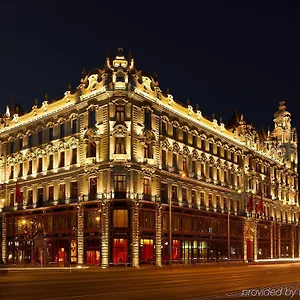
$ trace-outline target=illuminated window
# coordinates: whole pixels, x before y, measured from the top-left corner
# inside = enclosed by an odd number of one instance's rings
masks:
[[[173,201],[177,201],[178,199],[177,190],[177,186],[173,185],[172,186],[172,199]]]
[[[213,198],[212,194],[209,194],[208,197],[208,201],[209,207],[213,207],[213,199],[211,198]]]
[[[200,195],[200,204],[201,206],[205,206],[205,196],[204,192],[201,192]]]
[[[182,168],[185,172],[187,169],[187,161],[186,157],[183,157],[182,166]]]
[[[173,153],[173,166],[176,170],[177,168],[177,154],[175,153]]]
[[[182,188],[182,200],[183,202],[187,202],[187,188]]]
[[[94,142],[89,142],[87,146],[87,158],[92,157],[96,157],[96,143]]]
[[[9,179],[13,179],[14,175],[14,166],[11,166],[10,169],[10,175]]]
[[[192,199],[191,199],[193,204],[196,204],[196,191],[194,190],[192,190]]]
[[[113,226],[116,227],[124,227],[122,228],[128,227],[128,211],[126,210],[114,210],[113,213]]]
[[[125,147],[125,138],[123,137],[116,137],[115,140],[115,154],[126,154]]]
[[[116,106],[116,121],[119,122],[124,122],[125,118],[125,106]]]
[[[152,146],[150,144],[146,143],[144,146],[144,158],[153,158],[152,153]]]
[[[115,192],[126,192],[126,176],[124,175],[116,175],[114,176]]]
[[[143,191],[144,195],[150,195],[150,180],[151,179],[145,178],[143,180]]]

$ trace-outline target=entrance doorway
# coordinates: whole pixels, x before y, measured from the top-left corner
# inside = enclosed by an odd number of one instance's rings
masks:
[[[113,242],[113,262],[115,266],[120,265],[127,264],[128,262],[128,240],[126,239],[114,239]]]

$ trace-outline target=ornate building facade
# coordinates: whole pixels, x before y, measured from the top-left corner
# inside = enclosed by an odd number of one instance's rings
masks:
[[[299,257],[299,226],[297,133],[291,126],[291,116],[282,101],[274,117],[275,129],[271,132],[257,131],[236,112],[227,124],[205,118],[198,107],[177,103],[170,93],[163,93],[160,89],[156,77],[136,69],[131,54],[126,59],[120,48],[115,58],[107,58],[104,69],[95,69],[83,75],[79,86],[74,90],[68,89],[60,99],[49,101],[46,96],[42,104],[35,103],[30,112],[23,114],[20,109],[7,108],[0,125],[0,150],[1,216],[2,258],[10,264],[36,263],[65,265],[70,263],[99,265],[106,267],[113,265],[129,265],[137,267],[141,264],[152,263],[158,266],[168,262],[197,263],[204,261],[241,260],[247,261],[263,258]],[[263,208],[260,214],[256,213],[256,199],[260,199]],[[255,199],[253,208],[246,210],[247,202],[250,197]]]

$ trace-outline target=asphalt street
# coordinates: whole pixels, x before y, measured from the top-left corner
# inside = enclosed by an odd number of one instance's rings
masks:
[[[137,300],[150,299],[154,300],[161,299],[187,300],[210,299],[251,299],[255,300],[264,299],[300,299],[300,263],[290,263],[292,264],[218,266],[158,268],[142,268],[137,269],[127,268],[113,268],[104,270],[99,268],[85,269],[74,269],[48,270],[11,271],[6,275],[0,275],[0,300],[41,300],[86,299],[91,300],[98,299],[105,300],[128,299]]]

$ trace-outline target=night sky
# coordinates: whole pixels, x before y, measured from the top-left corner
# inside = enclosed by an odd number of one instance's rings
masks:
[[[277,6],[274,1],[257,1],[257,6],[251,1],[189,1],[173,2],[134,1],[80,1],[11,1],[1,4],[1,16],[0,20],[1,40],[0,54],[1,60],[1,112],[5,113],[5,106],[12,103],[13,99],[21,103],[23,110],[28,110],[32,107],[35,96],[42,102],[47,92],[50,100],[63,95],[69,82],[74,89],[79,83],[82,69],[102,68],[107,55],[122,45],[125,55],[131,49],[137,68],[152,73],[157,72],[161,90],[169,88],[175,99],[185,103],[189,98],[194,106],[197,102],[203,114],[210,117],[214,113],[218,119],[228,120],[236,107],[245,117],[246,121],[252,122],[258,130],[261,125],[273,127],[273,114],[277,109],[279,101],[286,100],[287,108],[292,114],[293,125],[300,129],[300,120],[298,100],[300,99],[300,27],[299,8],[294,6],[296,2],[283,1]]]

